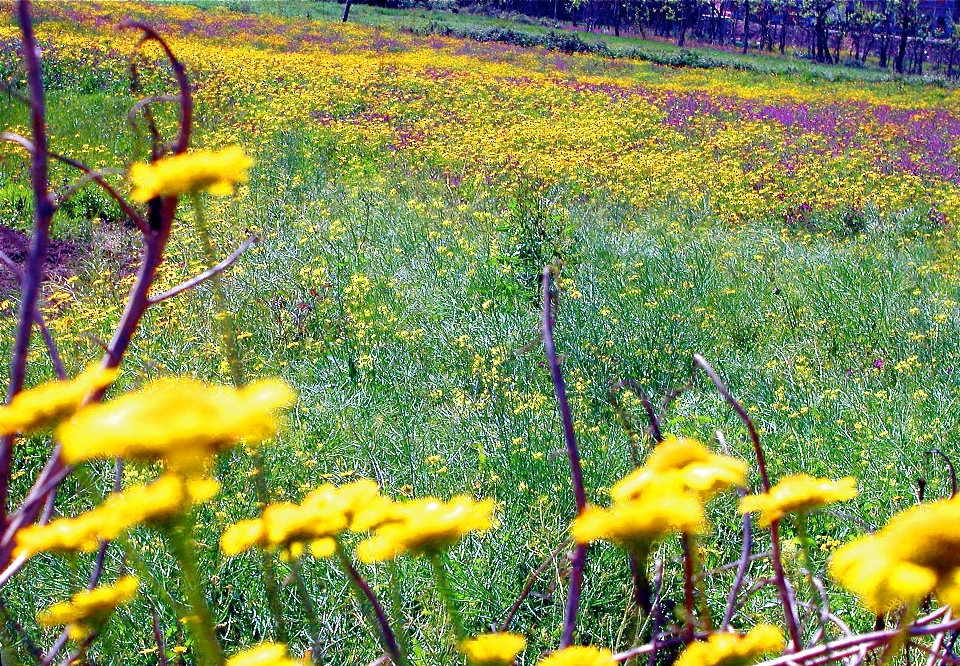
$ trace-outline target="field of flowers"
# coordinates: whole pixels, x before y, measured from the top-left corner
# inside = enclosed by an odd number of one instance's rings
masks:
[[[224,490],[198,510],[198,570],[207,582],[219,638],[232,653],[272,634],[259,557],[224,555],[217,539],[233,523],[256,516],[255,476],[268,479],[272,500],[298,502],[320,484],[372,479],[392,499],[468,494],[490,499],[496,528],[468,537],[444,558],[460,621],[471,636],[502,621],[532,572],[564,543],[576,509],[550,372],[540,341],[540,277],[544,264],[560,265],[555,329],[590,503],[609,506],[610,490],[651,446],[637,392],[621,391],[619,415],[610,388],[629,378],[659,402],[690,379],[693,353],[709,359],[757,424],[773,479],[800,471],[828,478],[856,477],[859,495],[836,511],[809,515],[812,563],[803,561],[799,526],[783,524],[784,561],[790,576],[809,565],[822,575],[831,552],[917,502],[950,495],[951,479],[941,456],[960,455],[960,261],[954,236],[960,213],[960,91],[902,83],[836,83],[728,70],[678,69],[402,32],[164,4],[47,2],[34,6],[46,74],[52,149],[106,170],[145,158],[146,139],[126,124],[128,108],[142,95],[169,95],[173,83],[157,49],[136,68],[144,94],[130,96],[128,65],[137,34],[112,30],[123,19],[143,20],[169,40],[195,87],[196,145],[215,150],[238,144],[256,160],[249,179],[232,197],[207,198],[206,215],[222,258],[255,233],[260,239],[224,275],[243,373],[252,378],[282,377],[299,395],[278,438],[262,447],[263,471],[242,450],[225,453],[218,468]],[[139,248],[114,201],[88,187],[63,208],[53,231],[79,257],[45,284],[43,311],[72,377],[101,355],[134,279]],[[115,394],[163,375],[189,375],[225,384],[236,371],[221,354],[215,289],[208,284],[150,309],[124,363]],[[383,651],[351,598],[344,574],[317,561],[301,569],[319,618],[308,618],[292,582],[300,566],[279,560],[290,643],[302,654],[316,623],[327,663],[368,664]],[[359,565],[406,634],[413,663],[458,663],[428,561],[402,558],[389,565]],[[591,548],[576,642],[627,651],[651,627],[623,610],[633,597],[627,556],[604,543]],[[135,663],[158,663],[150,613],[162,627],[172,661],[197,649],[170,606],[152,606],[141,597],[108,624],[97,649]],[[733,411],[701,376],[664,411],[664,432],[709,442],[720,429],[733,456],[752,461],[751,443]],[[4,589],[2,600],[12,617],[29,618],[84,586],[90,558],[40,555]],[[511,626],[528,638],[519,663],[532,664],[560,638],[570,564],[561,554],[532,585]],[[734,495],[728,492],[709,505],[710,530],[696,550],[710,591],[729,589],[742,542]],[[154,290],[170,289],[210,265],[194,208],[184,206]],[[30,230],[28,160],[13,144],[0,153],[0,226]],[[89,488],[109,488],[114,468],[98,460],[64,483],[57,510],[69,515],[94,504]],[[143,549],[143,561],[125,565],[113,552],[106,567],[115,578],[126,565],[162,580],[175,575],[159,535],[142,528],[128,538]],[[766,586],[737,604],[732,623],[746,630],[783,612],[775,588]],[[683,603],[682,544],[667,540],[653,551],[665,596]],[[20,445],[11,495],[21,499],[51,451],[38,435]],[[20,32],[6,3],[0,3],[0,71],[17,73]],[[17,295],[0,290],[0,352],[9,357],[16,324]],[[874,616],[829,581],[844,620],[857,631],[874,627]],[[0,97],[0,125],[28,136],[28,113],[13,97]],[[28,386],[54,376],[39,347],[33,351]],[[123,484],[140,484],[157,476],[150,464],[125,467]],[[747,569],[745,589],[774,575],[765,559]],[[724,616],[725,592],[702,598],[707,615]],[[157,111],[160,129],[176,127],[174,112]],[[69,172],[55,165],[50,182],[64,189]]]

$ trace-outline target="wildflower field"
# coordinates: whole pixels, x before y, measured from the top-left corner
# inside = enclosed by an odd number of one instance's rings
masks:
[[[144,315],[117,372],[83,372],[110,348],[141,261],[141,233],[120,203],[92,182],[73,192],[76,171],[52,161],[49,187],[66,197],[53,220],[52,242],[62,260],[49,265],[38,306],[69,377],[80,376],[71,408],[20,424],[0,407],[0,435],[13,439],[7,505],[24,502],[51,455],[51,422],[69,416],[86,394],[106,390],[105,413],[88,406],[56,431],[64,462],[78,466],[59,483],[49,520],[99,510],[89,522],[124,526],[55,548],[41,527],[19,530],[0,520],[0,566],[24,558],[0,587],[0,663],[222,663],[223,656],[271,639],[331,664],[367,664],[381,657],[412,664],[535,664],[551,649],[593,645],[615,653],[554,653],[552,664],[673,663],[683,644],[725,628],[744,633],[743,646],[696,642],[683,666],[734,664],[883,628],[906,627],[944,604],[960,604],[958,503],[940,502],[922,516],[910,507],[951,497],[960,439],[960,91],[909,80],[844,82],[724,69],[676,68],[370,27],[173,4],[41,1],[31,8],[43,63],[49,150],[83,162],[150,216],[172,201],[177,214],[150,293],[164,295]],[[142,34],[113,28],[124,20],[148,24],[184,65],[193,97],[192,158],[152,156],[148,125],[130,122],[149,97],[156,134],[174,137],[184,124],[168,57],[155,40],[141,45],[132,94],[130,62]],[[31,152],[9,140],[0,151],[0,243],[15,264],[14,241],[32,233]],[[0,97],[0,129],[32,137],[15,4],[0,1],[0,72],[11,84]],[[53,605],[87,587],[92,567],[117,586],[111,599],[130,603],[87,624]],[[783,492],[811,498],[779,513],[764,494],[743,501],[744,512],[759,511],[747,555],[735,486],[757,492],[801,472],[822,481]],[[22,293],[0,264],[0,356],[15,358]],[[526,637],[507,660],[463,640],[501,626]],[[28,390],[57,376],[40,334],[24,360]],[[177,454],[174,432],[199,428],[175,417],[199,405],[208,436],[187,434],[195,448]],[[642,509],[659,527],[648,533],[620,513],[657,491],[663,505]],[[941,636],[912,649],[932,665],[957,661]],[[296,511],[333,506],[342,524],[320,532]],[[887,663],[903,659],[907,633],[872,642]],[[170,292],[227,256],[230,266],[188,292]],[[941,557],[890,553],[913,539],[936,543]],[[148,523],[167,510],[192,515],[168,533]],[[730,401],[693,362],[698,353],[729,388]],[[673,477],[692,461],[710,467],[709,480]],[[762,478],[745,420],[753,423],[766,458]],[[287,663],[279,652],[230,664]],[[571,418],[566,433],[557,397],[563,384]],[[213,399],[206,385],[246,385]],[[114,440],[106,429],[124,418],[136,419]],[[829,651],[795,663],[812,666],[832,660]],[[832,615],[819,612],[819,592],[831,599]],[[661,413],[650,425],[642,395]],[[579,454],[571,485],[571,434]],[[381,605],[363,606],[363,584]],[[733,662],[709,661],[730,647]]]

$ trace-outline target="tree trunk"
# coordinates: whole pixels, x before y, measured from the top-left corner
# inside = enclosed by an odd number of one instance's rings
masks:
[[[347,22],[352,3],[352,0],[345,0],[345,2],[341,18],[341,22]]]
[[[744,0],[744,21],[743,34],[742,53],[746,54],[748,49],[749,27],[749,17],[750,7],[749,0]]]

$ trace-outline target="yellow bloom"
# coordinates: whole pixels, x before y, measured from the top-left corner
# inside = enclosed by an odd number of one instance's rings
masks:
[[[264,643],[239,653],[228,660],[225,666],[299,666],[299,662],[289,657],[286,645],[275,643]]]
[[[31,556],[39,552],[94,551],[101,541],[115,539],[131,527],[141,523],[161,521],[185,510],[193,503],[206,501],[215,494],[220,485],[215,481],[207,479],[185,481],[177,475],[169,474],[148,485],[135,486],[108,498],[101,506],[74,518],[59,519],[43,526],[29,526],[16,531],[17,553]]]
[[[538,666],[616,666],[617,662],[613,658],[612,652],[608,649],[589,646],[572,646],[552,652],[538,662]]]
[[[944,602],[960,610],[960,497],[914,507],[895,516],[881,532],[854,541],[837,550],[830,559],[829,568],[831,576],[841,584],[856,593],[868,608],[878,614],[908,604],[916,604],[933,592]]]
[[[837,481],[816,478],[803,474],[785,477],[766,494],[752,495],[742,498],[739,507],[739,512],[743,514],[760,511],[758,522],[761,526],[767,526],[789,513],[808,511],[834,502],[848,500],[857,496],[856,481],[853,477],[846,477]]]
[[[615,502],[625,502],[639,497],[653,481],[669,476],[674,477],[689,489],[709,497],[730,487],[744,485],[747,471],[746,463],[735,458],[713,454],[696,439],[669,437],[656,447],[649,457],[645,466],[638,469],[613,486],[611,496]]]
[[[691,644],[683,651],[677,661],[675,666],[747,666],[766,654],[780,652],[784,646],[783,636],[779,629],[771,625],[759,625],[745,635],[734,633],[714,633],[705,641],[698,641]]]
[[[248,169],[253,165],[253,160],[238,146],[232,146],[216,152],[205,150],[164,158],[151,164],[137,163],[130,168],[130,178],[134,187],[130,197],[136,202],[145,202],[158,196],[178,196],[191,192],[208,191],[216,195],[228,195],[233,193],[236,184],[248,181]]]
[[[612,541],[632,551],[645,550],[652,543],[675,532],[701,533],[706,525],[702,502],[693,494],[675,486],[672,490],[668,487],[662,492],[650,492],[633,501],[615,504],[609,510],[589,506],[571,524],[571,533],[579,543],[587,543],[600,539]]]
[[[117,370],[92,366],[72,380],[47,382],[37,387],[17,394],[8,406],[0,406],[0,436],[11,435],[19,432],[26,434],[51,425],[62,419],[70,416],[79,409],[85,397],[91,392],[107,386],[116,378]]]
[[[339,487],[326,483],[309,494],[300,505],[286,502],[268,505],[258,519],[243,521],[230,527],[221,537],[221,548],[227,554],[236,554],[254,546],[290,548],[296,544],[313,542],[312,550],[317,557],[332,554],[331,543],[336,546],[332,539],[348,529],[355,531],[366,531],[381,524],[392,517],[394,502],[380,495],[378,485],[370,480],[363,480]]]
[[[514,662],[517,656],[526,646],[526,640],[524,636],[512,633],[491,633],[480,635],[460,642],[457,647],[465,656],[470,666],[508,666]]]
[[[71,464],[90,459],[120,457],[137,460],[165,460],[174,468],[189,472],[200,471],[208,457],[238,442],[257,443],[275,434],[278,424],[274,411],[293,402],[294,394],[284,382],[273,380],[256,382],[240,389],[210,386],[189,378],[157,380],[140,392],[125,395],[111,402],[87,408],[59,427],[56,433],[63,447],[63,459]]]
[[[138,590],[138,580],[130,576],[119,579],[113,586],[102,586],[89,591],[83,591],[73,596],[70,601],[55,604],[37,616],[38,623],[47,627],[68,625],[69,636],[75,640],[82,640],[101,625],[117,607],[132,600]]]
[[[447,503],[435,498],[427,498],[396,505],[392,512],[391,520],[377,528],[372,537],[360,543],[356,552],[361,561],[368,563],[393,559],[404,551],[414,555],[432,555],[457,542],[466,534],[472,531],[485,531],[492,526],[491,518],[493,503],[489,500],[478,502],[467,496],[457,496]]]

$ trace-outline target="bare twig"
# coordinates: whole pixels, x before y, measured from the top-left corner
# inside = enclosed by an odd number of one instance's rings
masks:
[[[618,417],[630,440],[632,461],[635,467],[640,464],[640,457],[636,445],[637,436],[630,424],[626,414],[617,397],[620,389],[627,388],[639,395],[648,419],[648,431],[656,443],[662,442],[663,438],[658,417],[654,411],[648,395],[637,382],[628,379],[616,382],[610,387],[609,394],[610,400]]]
[[[150,297],[150,303],[155,304],[171,298],[183,292],[193,288],[229,267],[249,248],[259,242],[259,237],[255,234],[251,234],[243,242],[233,253],[223,260],[205,271],[190,279],[160,294]]]
[[[534,584],[552,562],[572,544],[572,537],[562,542],[555,550],[551,552],[541,565],[533,572],[529,576],[520,595],[509,611],[506,617],[500,625],[499,632],[506,632],[517,613],[522,605],[523,601],[528,597],[532,590]]]
[[[542,279],[542,324],[545,355],[553,383],[563,428],[563,434],[571,470],[571,476],[577,514],[582,513],[586,507],[586,495],[578,448],[564,382],[554,342],[553,331],[553,318],[551,310],[551,286],[554,267],[548,266],[544,268]],[[586,561],[587,548],[586,544],[578,544],[573,553],[567,602],[560,647],[564,648],[571,645],[575,628]]]
[[[951,498],[955,497],[958,492],[958,481],[956,471],[952,460],[943,452],[939,449],[932,449],[928,454],[935,456],[940,456],[944,461],[947,466],[951,482]]]

